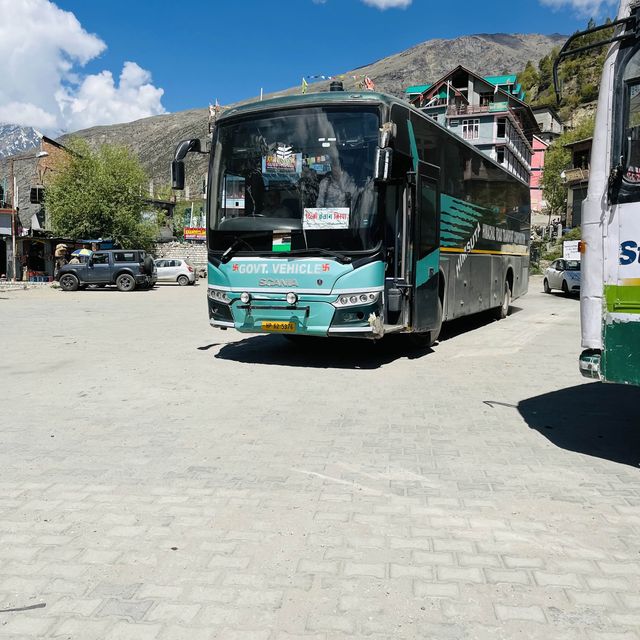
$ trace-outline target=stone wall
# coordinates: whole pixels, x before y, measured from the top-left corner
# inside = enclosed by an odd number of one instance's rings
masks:
[[[189,259],[195,267],[207,268],[207,255],[206,244],[203,242],[192,243],[184,242],[171,242],[167,243],[156,243],[153,250],[153,255],[157,258],[172,258]]]

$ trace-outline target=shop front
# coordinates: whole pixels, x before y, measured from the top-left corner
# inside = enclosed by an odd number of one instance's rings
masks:
[[[56,272],[57,266],[62,260],[67,261],[72,251],[77,248],[83,248],[83,244],[68,239],[60,238],[29,236],[18,237],[16,243],[16,253],[18,265],[17,279],[26,282],[53,282]]]
[[[0,209],[0,280],[7,280],[13,278],[13,211],[9,209]]]

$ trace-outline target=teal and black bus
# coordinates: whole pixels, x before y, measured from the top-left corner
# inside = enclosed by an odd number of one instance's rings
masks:
[[[375,92],[353,93],[337,90],[266,100],[229,109],[216,122],[209,152],[201,151],[199,139],[180,142],[171,168],[174,189],[184,188],[184,159],[188,152],[209,153],[207,224],[209,318],[211,326],[248,333],[281,333],[304,336],[346,336],[378,339],[389,333],[411,333],[420,343],[431,344],[437,339],[443,321],[490,309],[503,319],[509,312],[510,302],[528,291],[530,204],[528,184],[412,106],[393,97]]]

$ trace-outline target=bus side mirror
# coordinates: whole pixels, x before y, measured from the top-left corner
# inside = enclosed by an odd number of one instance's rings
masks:
[[[621,156],[619,164],[613,167],[609,175],[607,189],[607,196],[609,204],[613,204],[617,201],[618,193],[622,184],[624,173],[624,158]]]
[[[171,164],[171,175],[172,189],[177,190],[183,190],[185,185],[185,168],[184,161],[180,160],[173,160]]]
[[[201,144],[199,139],[188,139],[180,142],[176,148],[175,154],[171,166],[171,172],[172,188],[176,190],[180,190],[184,189],[185,178],[184,159],[188,153],[206,153],[201,150]]]
[[[374,179],[381,181],[386,181],[390,179],[392,170],[392,154],[393,150],[389,147],[377,148],[376,153],[374,172]]]

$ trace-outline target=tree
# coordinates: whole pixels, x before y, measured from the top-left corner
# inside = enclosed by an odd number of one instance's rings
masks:
[[[72,152],[68,160],[52,177],[48,184],[45,196],[45,207],[50,217],[53,230],[60,235],[73,238],[111,238],[118,245],[124,248],[149,248],[155,237],[155,225],[142,219],[143,199],[148,178],[138,161],[127,148],[104,144],[95,152],[83,140],[74,140],[68,144]]]
[[[567,168],[571,157],[569,151],[562,146],[562,144],[557,144],[561,138],[558,138],[547,150],[545,154],[544,165],[541,182],[543,193],[550,219],[553,216],[562,216],[566,210],[567,198],[567,189],[561,176],[562,172]]]

